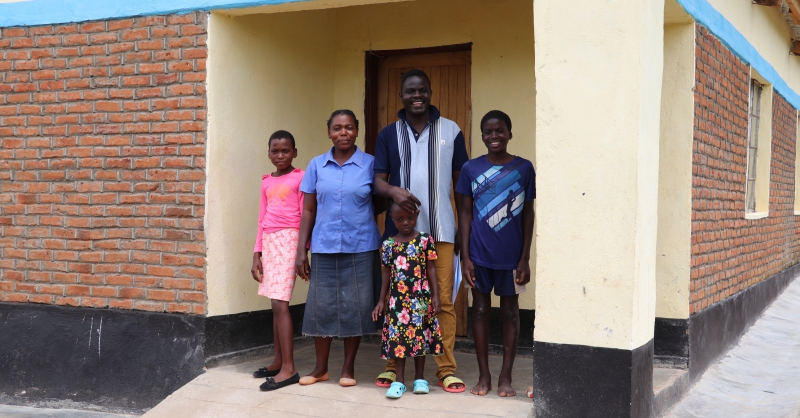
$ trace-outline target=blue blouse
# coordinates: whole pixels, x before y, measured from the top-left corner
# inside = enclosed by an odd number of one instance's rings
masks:
[[[316,194],[317,208],[316,217],[311,239],[311,253],[359,253],[378,249],[380,244],[379,232],[375,222],[372,202],[374,173],[373,169],[374,157],[365,153],[358,148],[348,161],[341,165],[333,158],[333,148],[326,153],[313,158],[309,164],[300,187],[303,193]]]

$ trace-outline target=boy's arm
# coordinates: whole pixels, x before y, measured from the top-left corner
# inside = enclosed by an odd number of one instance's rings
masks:
[[[474,266],[469,256],[469,239],[471,232],[471,223],[473,219],[472,209],[474,201],[472,195],[466,195],[456,192],[457,200],[461,200],[461,206],[459,209],[458,218],[459,224],[458,233],[461,243],[461,260],[462,274],[470,286],[474,287],[474,279],[475,271]]]
[[[523,234],[523,246],[521,258],[518,264],[517,271],[516,283],[520,285],[526,284],[531,281],[530,260],[530,254],[532,242],[534,222],[535,215],[534,210],[534,203],[532,200],[524,203],[522,214]]]
[[[388,292],[388,287],[390,275],[390,267],[385,265],[381,267],[381,273],[382,277],[381,282],[381,287],[379,299],[373,311],[372,316],[373,321],[377,321],[379,316],[383,314],[385,310],[386,297]]]
[[[441,303],[439,295],[440,295],[439,288],[438,279],[436,273],[434,260],[429,259],[427,262],[426,269],[427,278],[431,289],[432,303],[432,314],[437,314],[440,310]]]

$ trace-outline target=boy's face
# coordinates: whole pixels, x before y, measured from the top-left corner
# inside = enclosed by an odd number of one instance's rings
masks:
[[[278,138],[270,141],[269,158],[273,165],[279,170],[284,170],[291,166],[293,159],[297,157],[297,150],[292,147],[291,141],[287,138]]]
[[[416,76],[407,78],[401,87],[400,97],[407,115],[424,115],[428,110],[431,98],[431,88],[429,82],[422,77]]]
[[[404,235],[410,235],[415,229],[417,221],[418,213],[410,213],[403,209],[398,205],[392,205],[391,216],[397,230]]]
[[[489,119],[484,123],[481,134],[482,140],[490,153],[506,153],[508,141],[512,138],[512,134],[507,128],[505,122],[499,119]]]

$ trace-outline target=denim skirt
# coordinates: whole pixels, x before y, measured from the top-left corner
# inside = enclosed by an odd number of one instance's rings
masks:
[[[359,253],[338,253],[332,254],[312,253],[310,281],[305,309],[302,332],[305,336],[322,337],[353,337],[376,332],[377,326],[371,317],[374,306],[373,281],[375,257],[377,250]]]

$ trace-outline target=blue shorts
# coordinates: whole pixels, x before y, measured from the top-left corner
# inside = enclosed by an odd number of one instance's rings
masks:
[[[473,264],[475,269],[475,287],[480,293],[490,294],[493,288],[496,296],[513,296],[518,294],[515,285],[514,270],[508,270],[494,269]]]

